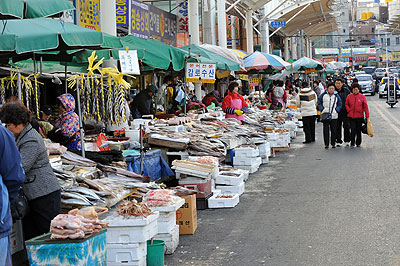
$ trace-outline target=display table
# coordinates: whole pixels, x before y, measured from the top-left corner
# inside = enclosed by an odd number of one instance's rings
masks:
[[[143,166],[144,176],[149,176],[153,180],[157,180],[162,177],[173,176],[175,175],[169,166],[162,157],[160,150],[150,150],[145,153],[143,160]],[[140,173],[140,155],[138,156],[129,156],[125,158],[128,166],[128,170],[132,171],[136,173]]]

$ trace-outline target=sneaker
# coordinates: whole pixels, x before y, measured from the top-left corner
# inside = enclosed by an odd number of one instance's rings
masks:
[[[336,143],[336,146],[341,147],[342,147],[342,143]]]
[[[355,145],[358,147],[360,147],[360,145]]]
[[[336,148],[336,145],[332,145],[332,148]]]
[[[325,146],[325,149],[329,149],[329,146]]]
[[[350,146],[350,142],[345,142],[345,143],[347,147]]]

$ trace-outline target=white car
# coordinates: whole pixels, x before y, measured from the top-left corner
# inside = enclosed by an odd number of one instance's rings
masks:
[[[388,75],[388,71],[389,73],[388,69],[384,68],[377,68],[375,71],[375,75],[376,79],[382,79],[380,78],[387,77]]]
[[[366,74],[359,74],[361,75],[356,75],[356,77],[360,86],[361,90],[361,93],[370,93],[372,96],[375,95],[375,86],[374,81],[372,75]]]

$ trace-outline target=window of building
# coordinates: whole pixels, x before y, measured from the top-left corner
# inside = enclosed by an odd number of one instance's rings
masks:
[[[400,43],[400,38],[398,37],[396,37],[396,45],[399,45]]]
[[[346,33],[346,31],[347,30],[343,29],[343,33]]]
[[[381,38],[381,45],[385,44],[384,43],[384,40],[385,39]]]
[[[375,33],[375,28],[373,26],[371,29],[372,34],[373,33]]]
[[[390,38],[387,38],[387,46],[390,46]]]

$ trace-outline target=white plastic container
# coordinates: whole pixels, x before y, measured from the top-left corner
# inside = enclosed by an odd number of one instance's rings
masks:
[[[175,225],[173,229],[168,233],[162,234],[158,234],[153,238],[156,240],[161,240],[165,241],[165,254],[169,255],[174,253],[179,244],[179,225]]]
[[[172,212],[161,212],[157,222],[158,224],[158,234],[163,233],[167,233],[171,232],[174,228],[176,224],[176,211]]]
[[[243,183],[244,177],[243,173],[242,175],[241,173],[240,176],[234,176],[224,175],[222,171],[217,177],[215,181],[216,185],[240,185],[242,181]]]
[[[110,265],[110,263],[119,263],[119,265],[146,265],[147,246],[147,242],[142,243],[128,244],[111,244],[107,243],[107,265]],[[139,264],[144,261],[144,264]]]
[[[269,157],[264,157],[266,158],[262,158],[262,164],[268,164],[269,162]]]
[[[107,244],[135,243],[141,243],[145,242],[155,236],[158,232],[158,225],[157,221],[159,216],[159,212],[155,212],[155,213],[147,217],[133,218],[126,219],[122,216],[112,217],[108,216],[104,221],[109,223],[109,225],[106,236],[106,240]]]
[[[235,151],[235,157],[237,157],[250,158],[259,156],[259,152],[258,149],[256,149],[249,147],[239,147],[234,149]]]
[[[243,166],[234,166],[240,169],[246,170],[251,174],[257,172],[259,168],[259,165],[255,165],[249,166],[241,165]]]
[[[233,164],[236,168],[236,166],[244,165],[249,166],[256,165],[260,165],[261,163],[261,157],[246,158],[240,157],[236,157],[236,155],[233,159]]]
[[[270,142],[265,142],[265,143],[258,145],[258,148],[260,153],[260,157],[266,157],[270,156],[270,151],[271,153],[270,146]]]
[[[238,194],[234,194],[232,198],[217,198],[218,195],[214,195],[209,199],[208,200],[208,207],[211,208],[232,208],[236,206],[239,202],[239,196]]]
[[[140,140],[140,130],[138,129],[131,129],[129,130],[125,130],[125,136],[130,138],[130,140],[139,142]]]
[[[218,194],[237,194],[242,195],[245,191],[245,185],[244,181],[239,185],[234,186],[230,186],[220,185],[216,186],[216,189],[222,191]]]

